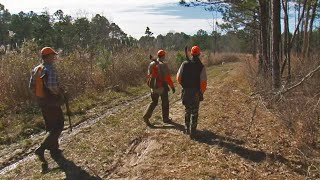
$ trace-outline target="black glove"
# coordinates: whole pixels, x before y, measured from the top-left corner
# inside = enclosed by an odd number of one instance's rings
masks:
[[[172,93],[175,93],[175,87],[171,87]]]

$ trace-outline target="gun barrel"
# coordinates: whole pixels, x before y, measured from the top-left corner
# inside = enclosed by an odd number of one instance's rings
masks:
[[[66,94],[64,94],[64,98],[66,107],[67,115],[68,115],[69,127],[69,128],[72,133],[72,129],[71,116],[70,118],[71,114],[71,113],[69,105],[69,100]]]
[[[156,61],[158,60],[155,58],[153,58],[153,57],[150,53],[149,58],[151,61]]]
[[[189,47],[185,46],[185,52],[186,60],[189,61],[190,59],[188,55],[188,48]]]
[[[69,128],[72,133],[72,125],[70,115],[68,115],[69,123]]]

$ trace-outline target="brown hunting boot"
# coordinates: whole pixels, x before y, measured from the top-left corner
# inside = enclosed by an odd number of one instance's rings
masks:
[[[152,127],[152,124],[150,122],[148,118],[144,117],[143,116],[144,121],[148,127]]]
[[[172,124],[173,122],[171,118],[166,118],[164,119],[163,120],[164,123]]]
[[[39,159],[40,161],[45,162],[46,162],[44,155],[45,148],[44,148],[41,146],[34,151],[36,152],[34,152]]]
[[[62,157],[62,150],[58,149],[53,149],[55,150],[50,150],[50,154],[53,159],[56,160]]]

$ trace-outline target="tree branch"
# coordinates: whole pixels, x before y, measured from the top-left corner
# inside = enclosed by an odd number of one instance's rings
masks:
[[[303,8],[300,19],[299,18],[298,23],[295,29],[290,42],[289,47],[291,50],[293,43],[293,42],[296,36],[296,34],[299,28],[300,24],[301,23],[304,16],[304,14],[306,7],[307,0],[304,0]]]
[[[300,85],[305,81],[313,76],[315,72],[318,72],[316,71],[320,70],[320,65],[318,66],[313,70],[310,72],[296,84],[288,88],[281,91],[280,92],[279,94],[284,94],[294,89]]]

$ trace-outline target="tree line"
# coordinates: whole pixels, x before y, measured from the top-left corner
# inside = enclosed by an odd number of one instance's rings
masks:
[[[190,46],[195,44],[200,46],[204,50],[213,50],[216,52],[238,52],[249,53],[253,51],[253,47],[250,42],[250,34],[246,29],[238,31],[230,31],[226,33],[216,31],[208,32],[201,29],[194,35],[188,35],[182,32],[169,32],[165,35],[154,36],[151,29],[147,27],[145,35],[138,39],[134,38],[122,31],[118,25],[110,21],[104,16],[97,14],[90,20],[86,17],[73,18],[72,16],[65,14],[61,9],[52,14],[47,11],[38,14],[32,11],[26,13],[22,11],[17,14],[12,14],[4,6],[0,4],[0,46],[2,46],[2,51],[13,50],[19,51],[25,41],[34,41],[40,47],[47,46],[51,46],[57,49],[62,49],[65,55],[78,48],[85,49],[93,56],[100,54],[101,48],[112,51],[118,48],[124,47],[153,48],[162,48],[168,50],[183,50],[186,45]]]
[[[203,6],[210,11],[219,11],[222,15],[226,23],[221,25],[222,28],[237,31],[240,29],[246,29],[251,39],[252,47],[257,48],[252,51],[259,54],[259,72],[267,77],[272,76],[273,89],[278,90],[281,86],[281,78],[286,71],[287,80],[290,81],[291,77],[291,57],[293,52],[300,57],[305,60],[310,57],[311,52],[315,52],[320,45],[319,41],[320,35],[320,27],[315,28],[314,21],[319,18],[319,0],[241,0],[237,1],[229,0],[212,0],[208,1],[204,0],[188,1],[181,0],[179,4],[186,6]],[[289,15],[289,11],[294,13],[294,28],[290,29],[289,21],[293,21]]]
[[[122,31],[118,25],[110,21],[104,16],[97,14],[90,19],[86,17],[79,17],[75,18],[58,9],[53,15],[46,11],[38,14],[34,12],[20,12],[14,15],[0,3],[0,78],[3,85],[0,89],[0,109],[9,109],[17,104],[27,102],[30,97],[29,91],[25,88],[30,77],[30,71],[33,66],[39,62],[39,50],[45,46],[51,46],[60,52],[60,59],[68,59],[65,61],[59,61],[58,65],[62,75],[61,82],[68,82],[67,89],[75,97],[93,87],[100,90],[110,86],[119,85],[124,88],[130,85],[136,85],[143,82],[149,58],[149,54],[159,49],[163,49],[170,52],[168,55],[169,62],[173,71],[184,59],[183,51],[185,46],[199,45],[202,50],[221,52],[251,52],[253,47],[249,45],[250,39],[246,30],[238,31],[230,31],[226,33],[219,31],[207,32],[200,29],[195,35],[188,35],[184,33],[170,32],[164,35],[158,35],[156,36],[152,33],[153,29],[147,28],[144,36],[138,39],[134,38]],[[213,43],[213,39],[215,39],[217,43]]]
[[[133,38],[129,36],[121,30],[119,26],[114,23],[109,22],[107,18],[97,13],[89,22],[89,19],[85,17],[77,18],[73,18],[69,15],[67,15],[61,10],[57,10],[54,14],[50,15],[46,10],[40,14],[31,11],[27,13],[23,12],[16,14],[11,14],[4,6],[0,4],[0,24],[1,28],[0,37],[0,45],[4,45],[5,51],[9,48],[15,50],[20,48],[24,42],[31,40],[36,42],[39,47],[47,46],[51,46],[59,49],[63,49],[63,53],[68,53],[76,48],[85,48],[93,50],[97,49],[99,47],[105,48],[116,47],[125,44],[130,44]]]
[[[229,31],[225,33],[221,31],[213,31],[210,33],[202,29],[198,30],[195,34],[191,36],[186,34],[182,32],[181,33],[175,32],[170,32],[165,35],[159,35],[155,37],[152,34],[151,30],[147,27],[146,31],[146,35],[141,37],[139,40],[139,44],[143,47],[147,47],[153,45],[158,48],[169,50],[179,51],[183,50],[186,45],[190,47],[193,45],[199,45],[202,50],[206,50],[212,52],[220,52],[243,53],[252,53],[253,49],[250,38],[251,38],[246,30],[234,31]],[[151,32],[151,36],[148,32],[148,29]]]

